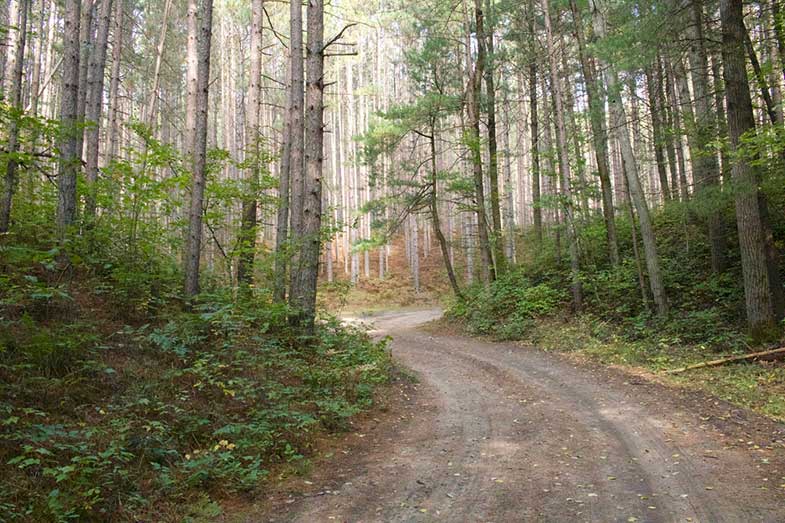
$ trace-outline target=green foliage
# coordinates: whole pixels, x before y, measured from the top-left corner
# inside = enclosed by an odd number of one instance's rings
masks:
[[[202,294],[187,313],[178,307],[177,272],[160,269],[151,253],[142,264],[122,264],[123,256],[107,259],[94,253],[75,262],[70,279],[60,280],[56,250],[45,250],[19,244],[4,248],[0,290],[0,507],[3,521],[122,521],[159,520],[168,510],[198,522],[221,511],[214,501],[227,493],[256,491],[273,468],[304,462],[310,454],[312,439],[320,432],[346,429],[349,417],[372,405],[375,387],[387,379],[390,361],[384,342],[374,342],[361,330],[343,327],[330,317],[319,323],[315,335],[303,339],[289,328],[286,308],[271,304],[262,292],[234,298],[230,288]]]
[[[728,270],[720,274],[713,274],[709,265],[709,247],[705,228],[697,213],[687,213],[692,209],[680,204],[671,204],[653,214],[663,275],[672,310],[671,317],[659,318],[652,313],[645,264],[641,263],[644,280],[642,289],[631,241],[631,222],[620,215],[616,218],[622,259],[620,266],[614,267],[608,263],[605,229],[599,217],[593,217],[579,228],[582,264],[581,280],[584,292],[583,311],[615,326],[629,343],[648,342],[662,345],[720,352],[745,351],[750,341],[744,333],[744,296],[739,258],[733,249],[729,249]],[[486,288],[476,287],[467,290],[467,301],[454,304],[450,313],[464,320],[470,332],[504,338],[525,338],[534,318],[569,315],[569,274],[565,255],[559,256],[552,235],[539,245],[531,235],[525,235],[520,251],[524,253],[523,263]],[[782,241],[785,225],[780,218],[772,218],[775,239]],[[729,211],[725,217],[729,222],[732,217],[730,200],[723,198],[716,204]],[[730,244],[737,240],[729,235]]]
[[[475,286],[468,290],[466,300],[457,302],[450,310],[450,315],[465,320],[469,331],[476,334],[490,335],[502,339],[520,339],[534,319],[554,312],[567,297],[564,291],[553,287],[546,283],[533,284],[520,269],[506,273],[487,287]]]

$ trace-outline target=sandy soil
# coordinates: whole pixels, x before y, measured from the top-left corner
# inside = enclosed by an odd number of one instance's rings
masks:
[[[372,319],[377,335],[393,335],[392,354],[419,377],[419,384],[402,383],[393,389],[390,409],[376,418],[365,420],[337,446],[335,456],[317,464],[311,476],[293,480],[271,495],[261,507],[239,521],[308,522],[444,521],[491,522],[533,521],[554,522],[785,522],[785,427],[702,394],[667,387],[643,377],[509,344],[490,343],[461,336],[430,334],[416,327],[439,316],[439,310],[379,314]]]

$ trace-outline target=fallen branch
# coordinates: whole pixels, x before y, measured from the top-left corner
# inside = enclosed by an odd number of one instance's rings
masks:
[[[729,357],[719,359],[691,365],[684,367],[665,371],[666,374],[676,374],[701,368],[717,366],[739,361],[755,359],[780,354],[785,354],[785,347],[780,347],[780,348],[758,352],[748,354]]]

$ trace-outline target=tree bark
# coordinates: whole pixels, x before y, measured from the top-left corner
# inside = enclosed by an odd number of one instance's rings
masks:
[[[657,249],[655,236],[644,194],[639,179],[637,166],[629,137],[626,117],[621,98],[620,87],[615,69],[605,66],[605,81],[612,128],[621,147],[623,168],[629,188],[629,192],[638,216],[644,248],[645,259],[649,277],[649,282],[658,315],[666,316],[668,312],[668,302],[662,278]],[[598,38],[603,38],[606,33],[606,23],[604,9],[604,0],[590,0],[590,6],[593,12],[594,28]]]
[[[104,77],[112,4],[112,0],[101,0],[94,47],[90,55],[87,76],[87,94],[85,118],[87,126],[85,130],[85,155],[86,161],[85,176],[87,184],[87,192],[85,206],[85,220],[89,226],[95,220],[96,206],[96,184],[98,176],[99,142],[100,125],[103,106]]]
[[[711,254],[711,264],[713,272],[720,273],[726,268],[726,244],[721,205],[715,194],[720,191],[720,170],[717,156],[710,145],[717,137],[716,118],[712,103],[709,85],[709,65],[703,30],[703,5],[701,0],[690,0],[689,10],[690,20],[687,33],[690,40],[689,60],[695,107],[693,137],[690,143],[693,175],[698,191],[698,195],[708,200],[708,232]]]
[[[247,135],[246,152],[246,163],[250,158],[251,164],[247,174],[248,184],[246,190],[250,193],[242,200],[242,212],[240,234],[240,252],[237,269],[237,277],[239,285],[248,285],[252,282],[256,243],[257,227],[257,200],[256,196],[261,174],[260,142],[261,134],[260,123],[262,67],[262,39],[264,8],[263,0],[252,0],[251,53],[251,61],[248,99],[246,113],[246,131]]]
[[[583,295],[580,277],[580,262],[575,223],[571,185],[571,173],[568,148],[568,144],[562,94],[562,87],[551,23],[549,4],[550,0],[542,0],[543,17],[545,25],[548,53],[550,64],[551,87],[553,98],[558,160],[561,182],[561,188],[570,258],[571,276],[571,286],[574,310],[579,311],[582,306]]]
[[[615,221],[615,212],[613,200],[613,188],[611,182],[608,158],[608,145],[605,110],[605,95],[601,84],[596,77],[594,65],[587,53],[583,30],[576,1],[570,0],[575,27],[575,34],[578,45],[579,56],[585,81],[590,114],[590,121],[597,165],[601,188],[604,220],[610,260],[612,266],[618,266],[620,262],[619,257],[618,242]]]
[[[542,243],[543,236],[542,231],[542,218],[540,172],[538,105],[537,94],[537,58],[534,5],[534,0],[529,0],[528,26],[530,39],[529,48],[529,79],[530,115],[531,155],[532,160],[531,171],[533,219],[535,234],[538,243]]]
[[[84,143],[85,117],[87,98],[87,78],[92,45],[94,40],[93,29],[94,31],[94,11],[97,0],[84,0],[81,11],[80,38],[79,85],[77,99],[77,118],[79,129],[77,137],[77,152],[81,162],[84,158]]]
[[[299,279],[297,286],[293,286],[291,298],[292,304],[301,315],[300,324],[306,333],[313,334],[316,311],[316,298],[318,278],[318,268],[321,250],[322,184],[324,126],[323,118],[324,108],[323,100],[324,92],[324,7],[323,0],[309,0],[307,14],[306,94],[305,103],[306,108],[305,129],[305,170],[303,182],[301,230],[302,248],[300,259],[301,268],[295,276]]]
[[[469,81],[467,106],[470,131],[470,145],[473,168],[473,174],[475,193],[475,207],[478,220],[478,231],[479,241],[483,262],[483,272],[486,282],[495,281],[496,275],[493,260],[492,250],[489,237],[489,229],[487,220],[485,196],[480,125],[480,95],[485,66],[485,54],[479,52]],[[477,9],[480,0],[475,0],[475,22],[480,26],[482,22],[482,10],[480,5]]]
[[[187,136],[188,157],[191,162],[192,185],[189,212],[189,225],[186,245],[185,276],[185,293],[187,297],[194,297],[199,291],[199,279],[201,244],[203,223],[203,204],[206,179],[206,154],[209,98],[210,54],[211,46],[213,0],[202,0],[201,6],[197,5],[198,0],[189,0],[188,5],[187,81],[188,85],[187,111],[188,123]]]
[[[478,55],[482,54],[484,65],[484,77],[486,88],[486,104],[489,160],[488,169],[492,232],[491,239],[494,256],[495,272],[497,276],[505,271],[506,262],[503,248],[499,183],[497,125],[496,120],[496,100],[494,72],[494,64],[495,56],[493,15],[491,11],[491,0],[485,0],[486,11],[483,11],[482,0],[475,0],[476,27],[477,33]],[[489,21],[487,32],[485,28],[486,15]]]
[[[119,99],[120,69],[122,58],[123,31],[124,21],[124,4],[125,0],[115,0],[114,28],[112,46],[112,66],[109,93],[109,112],[108,119],[109,121],[108,144],[106,148],[107,154],[105,161],[107,164],[118,156],[118,146],[120,130],[119,119]]]
[[[17,183],[18,162],[15,156],[19,147],[19,134],[18,117],[22,117],[22,87],[23,65],[26,42],[26,30],[29,7],[29,0],[13,0],[9,12],[9,21],[7,39],[7,48],[11,50],[10,57],[6,64],[6,73],[4,91],[4,95],[13,112],[8,129],[6,170],[2,198],[0,202],[0,234],[9,231],[12,202]]]
[[[435,143],[436,123],[432,119],[431,126],[431,133],[428,137],[431,157],[430,162],[431,168],[429,206],[433,228],[435,234],[439,243],[449,281],[455,295],[458,299],[463,299],[463,295],[458,284],[451,258],[447,241],[441,229],[440,220],[438,211],[437,184],[438,175],[437,162],[437,152]]]
[[[304,93],[304,65],[303,58],[302,5],[297,1],[290,3],[290,51],[291,55],[290,108],[289,118],[290,130],[289,159],[289,186],[290,196],[289,200],[290,218],[289,231],[291,252],[289,258],[291,265],[289,299],[291,305],[296,305],[300,299],[302,291],[299,287],[302,264],[301,250],[303,238],[302,224],[304,197],[304,123],[303,119]]]
[[[58,203],[56,221],[59,240],[64,240],[68,229],[76,221],[76,183],[80,165],[80,155],[77,147],[80,131],[77,118],[77,103],[79,84],[81,1],[77,0],[66,0],[64,12],[62,85],[60,99],[60,124],[62,128],[58,145],[59,154],[58,169]]]
[[[747,320],[750,328],[755,335],[764,335],[775,329],[776,321],[773,295],[768,270],[764,224],[759,203],[759,175],[755,166],[742,155],[736,157],[732,169],[734,183],[736,214],[744,285]],[[754,132],[755,123],[747,76],[745,57],[745,33],[742,0],[720,0],[720,12],[722,35],[723,73],[727,102],[728,131],[732,151],[737,152],[743,147],[742,138],[745,133]]]

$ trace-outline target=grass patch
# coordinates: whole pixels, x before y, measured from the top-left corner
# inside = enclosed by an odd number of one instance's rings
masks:
[[[603,322],[590,314],[567,318],[541,318],[531,322],[521,341],[548,351],[576,354],[606,365],[615,365],[645,369],[651,372],[657,372],[736,354],[740,351],[719,350],[700,345],[674,345],[655,339],[630,340],[618,328]],[[672,384],[706,391],[722,399],[779,420],[785,420],[785,369],[780,363],[768,362],[743,362],[691,371],[676,375],[659,374],[661,379]]]

